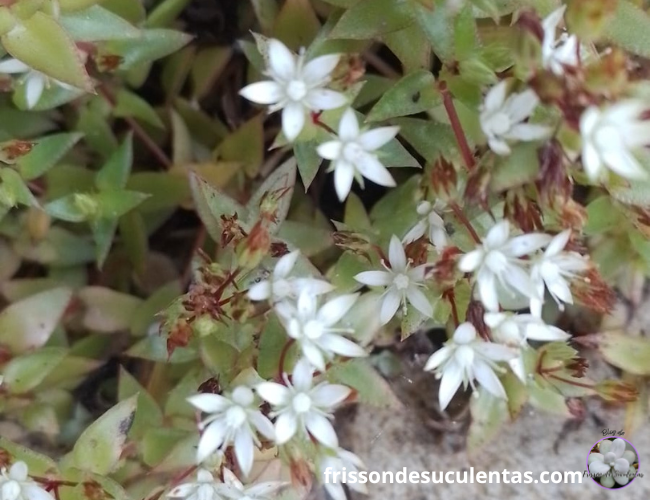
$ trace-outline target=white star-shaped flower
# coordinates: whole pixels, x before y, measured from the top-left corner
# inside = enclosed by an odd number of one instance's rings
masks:
[[[275,424],[275,442],[279,445],[285,444],[296,435],[306,439],[310,436],[320,443],[331,448],[338,447],[338,439],[335,431],[330,421],[334,409],[350,395],[351,389],[346,386],[324,382],[312,387],[313,379],[313,368],[310,362],[303,358],[296,363],[290,381],[288,376],[284,373],[284,385],[273,382],[263,382],[256,387],[257,393],[274,407],[272,415],[277,417]]]
[[[592,182],[607,179],[607,168],[620,176],[629,179],[644,179],[648,178],[648,172],[634,155],[634,151],[646,146],[650,145],[650,120],[641,119],[642,114],[650,109],[650,105],[640,100],[628,99],[609,106],[603,109],[593,106],[585,110],[580,121],[580,129],[583,143],[582,154],[582,162],[585,172]]]
[[[3,468],[0,471],[0,500],[54,500],[53,496],[28,476],[28,467],[24,461],[17,461],[9,469]]]
[[[273,481],[259,483],[255,484],[245,485],[239,480],[233,472],[224,467],[223,472],[224,482],[219,487],[220,494],[225,498],[232,500],[270,500],[279,490],[287,485],[285,482]]]
[[[489,147],[499,155],[509,155],[511,151],[507,141],[532,141],[546,138],[550,132],[550,128],[539,124],[524,123],[530,116],[539,103],[539,99],[533,90],[528,89],[521,93],[514,93],[506,98],[507,86],[506,81],[502,81],[489,90],[480,111],[480,125],[487,138]]]
[[[566,230],[553,237],[543,254],[533,259],[531,269],[531,279],[537,290],[536,296],[531,297],[530,308],[533,315],[541,316],[542,302],[545,286],[560,308],[563,309],[563,303],[573,304],[573,299],[568,280],[574,278],[576,274],[587,270],[589,266],[587,258],[576,252],[567,252],[563,251],[570,237],[571,231]]]
[[[401,241],[406,244],[410,243],[426,235],[436,249],[440,250],[447,246],[448,239],[444,221],[438,213],[443,209],[444,205],[439,199],[433,204],[428,201],[423,201],[418,204],[416,211],[422,218],[407,233]]]
[[[359,282],[369,286],[379,286],[386,287],[383,297],[380,313],[380,320],[382,324],[388,323],[398,310],[401,303],[403,309],[403,314],[406,314],[407,303],[409,303],[425,316],[432,317],[433,309],[430,302],[420,288],[425,286],[423,282],[425,274],[426,264],[410,269],[410,262],[406,257],[402,244],[397,236],[393,235],[389,247],[389,267],[382,261],[386,271],[367,271],[357,274],[354,278]]]
[[[299,295],[297,305],[284,301],[276,304],[275,309],[286,328],[289,336],[297,341],[302,353],[312,364],[317,370],[324,371],[326,367],[326,361],[332,360],[335,354],[347,357],[359,357],[368,355],[362,347],[339,334],[345,333],[349,334],[354,333],[353,329],[336,326],[358,299],[358,294],[352,294],[342,295],[330,300],[319,308],[317,298],[308,291],[304,291]]]
[[[545,18],[542,23],[544,34],[542,44],[542,56],[543,66],[557,75],[563,75],[566,67],[574,67],[578,66],[580,61],[579,54],[580,47],[577,37],[566,33],[562,33],[559,38],[556,38],[556,32],[559,24],[562,20],[566,9],[566,5],[564,5],[554,11]]]
[[[457,326],[452,338],[447,341],[442,348],[437,351],[430,357],[425,366],[426,371],[436,370],[436,376],[441,379],[439,391],[439,403],[442,410],[446,408],[452,398],[462,383],[465,389],[469,385],[475,390],[474,379],[493,395],[503,399],[507,398],[505,391],[495,371],[501,371],[496,362],[508,361],[518,355],[518,350],[507,346],[485,341],[478,337],[475,327],[471,323],[467,322]]]
[[[252,390],[245,386],[239,386],[228,396],[204,393],[192,396],[187,400],[201,411],[209,414],[207,418],[202,421],[199,428],[203,431],[199,443],[197,453],[197,462],[200,463],[217,450],[223,450],[229,445],[233,445],[238,464],[243,473],[247,475],[252,468],[254,455],[254,447],[261,445],[256,433],[257,431],[271,441],[274,437],[273,426],[269,419],[260,412],[258,403]]]
[[[223,500],[219,490],[219,484],[210,472],[204,469],[198,469],[196,481],[192,481],[180,484],[173,488],[167,495],[169,498],[179,498],[187,500]]]
[[[604,486],[610,488],[614,487],[615,483],[623,486],[627,484],[637,471],[631,466],[636,460],[636,455],[634,451],[630,450],[626,450],[627,444],[625,440],[619,438],[612,440],[601,440],[598,446],[599,452],[591,452],[588,458],[588,464],[590,473],[600,476],[599,482]]]
[[[318,155],[332,162],[330,169],[334,171],[334,182],[337,195],[340,201],[345,200],[349,193],[355,177],[362,187],[364,177],[379,185],[391,187],[396,185],[394,180],[386,168],[378,159],[375,151],[385,145],[397,135],[399,128],[395,126],[378,128],[364,131],[360,129],[354,110],[348,108],[343,114],[339,126],[337,139],[320,144],[317,148]]]
[[[5,74],[26,74],[23,78],[26,86],[26,101],[28,109],[34,108],[40,99],[45,89],[54,84],[69,90],[75,88],[65,83],[54,79],[38,71],[33,69],[24,63],[16,59],[11,58],[0,62],[0,73]]]
[[[251,101],[269,106],[269,113],[282,109],[282,129],[286,138],[290,141],[295,140],[303,129],[308,112],[339,108],[347,103],[347,98],[339,92],[324,88],[330,81],[332,72],[338,64],[340,56],[336,54],[321,56],[305,63],[304,50],[298,55],[293,54],[283,43],[271,38],[268,42],[268,68],[265,74],[273,80],[253,83],[240,90],[240,95]]]
[[[321,478],[320,480],[333,500],[347,500],[347,496],[343,487],[342,472],[346,472],[346,474],[355,473],[366,468],[363,462],[358,456],[351,452],[341,448],[334,449],[322,449],[318,462],[318,468]],[[349,488],[359,493],[368,494],[366,484],[359,481],[351,482],[346,483]],[[340,473],[335,476],[336,472]]]
[[[313,278],[295,277],[289,276],[299,256],[300,252],[296,250],[281,257],[277,262],[271,276],[267,279],[254,284],[249,288],[248,295],[250,299],[258,301],[271,299],[274,303],[289,298],[295,298],[300,294],[302,290],[306,290],[315,295],[319,295],[330,292],[334,289],[333,285],[325,281]]]
[[[528,340],[544,342],[565,341],[570,338],[569,334],[554,326],[546,324],[541,318],[528,314],[519,314],[496,312],[489,312],[484,314],[484,322],[491,330],[493,340],[511,347],[523,349],[528,348]],[[526,375],[522,351],[518,356],[508,361],[513,372],[526,384]]]
[[[551,237],[540,233],[531,233],[509,238],[510,227],[508,221],[503,220],[490,229],[481,246],[461,257],[458,266],[461,271],[466,273],[475,272],[475,280],[479,298],[488,311],[499,311],[499,291],[509,292],[512,297],[516,297],[518,293],[529,298],[537,297],[537,292],[527,271],[524,267],[526,262],[519,258],[542,248],[550,241]]]

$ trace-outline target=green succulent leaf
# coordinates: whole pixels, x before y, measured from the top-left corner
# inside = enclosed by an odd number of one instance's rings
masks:
[[[31,180],[40,177],[57,164],[64,156],[83,136],[83,134],[74,132],[72,133],[63,133],[46,136],[37,140],[31,151],[26,155],[18,159],[17,164],[18,169],[22,177],[26,180]]]
[[[115,14],[105,9],[98,5],[94,5],[86,9],[70,12],[66,12],[59,18],[59,22],[73,40],[81,42],[93,42],[109,40],[136,39],[140,36],[141,32],[137,28],[127,21]]]
[[[402,78],[384,94],[371,110],[367,117],[368,121],[378,121],[400,116],[405,116],[422,112],[438,106],[441,102],[441,97],[435,86],[435,77],[427,70],[418,70]]]

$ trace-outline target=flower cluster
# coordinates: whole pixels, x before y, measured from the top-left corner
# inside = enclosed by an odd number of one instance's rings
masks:
[[[9,469],[3,468],[0,471],[0,500],[54,500],[54,497],[31,478],[28,475],[28,467],[25,462],[19,461],[13,464]]]
[[[331,80],[331,74],[337,66],[340,56],[335,54],[320,56],[306,63],[304,49],[297,56],[278,40],[272,39],[268,42],[268,69],[265,74],[272,80],[253,83],[243,88],[239,94],[253,102],[269,106],[269,113],[282,110],[282,128],[285,138],[290,141],[296,140],[305,126],[308,114],[341,108],[347,104],[348,98],[342,93],[326,88]],[[318,156],[331,162],[330,170],[334,172],[336,193],[342,202],[349,194],[354,178],[363,187],[363,177],[383,186],[393,187],[396,183],[375,152],[394,138],[398,134],[399,127],[382,127],[371,130],[361,130],[357,116],[352,108],[347,108],[341,116],[336,137],[319,145],[317,149]]]

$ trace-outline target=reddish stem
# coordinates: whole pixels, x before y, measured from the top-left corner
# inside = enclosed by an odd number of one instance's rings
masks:
[[[452,288],[444,293],[445,298],[448,300],[451,306],[452,317],[456,328],[460,325],[456,302],[455,301],[455,294]]]
[[[283,380],[283,376],[285,372],[284,367],[285,363],[285,359],[289,349],[295,341],[294,339],[289,339],[285,344],[282,351],[280,355],[278,366],[278,371],[277,378],[281,384]]]
[[[470,171],[475,167],[475,160],[462,127],[450,93],[449,92],[446,82],[440,81],[438,84],[438,88],[441,93],[443,100],[443,104],[447,113],[460,151],[467,169]]]
[[[590,389],[594,389],[596,385],[592,384],[582,383],[571,380],[566,379],[562,377],[553,374],[549,374],[548,377],[574,386],[586,388]]]
[[[144,145],[159,162],[168,169],[172,169],[173,163],[159,146],[133,118],[129,117],[122,117],[129,126],[133,132],[140,140]],[[105,86],[98,88],[100,94],[114,107],[116,104],[116,100],[113,94]]]
[[[312,123],[335,135],[337,135],[335,130],[330,127],[326,124],[321,121],[320,118],[322,111],[318,112],[312,112],[311,115]]]
[[[478,245],[483,244],[479,236],[473,227],[471,223],[467,218],[464,213],[459,206],[455,203],[450,203],[449,205],[455,215],[459,220],[467,229],[475,243]]]

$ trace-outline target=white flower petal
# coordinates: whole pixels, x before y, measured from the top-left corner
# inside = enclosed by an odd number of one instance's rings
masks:
[[[189,496],[193,492],[196,487],[195,483],[184,483],[179,485],[178,485],[171,490],[166,496],[170,497],[179,498],[184,498]]]
[[[317,346],[310,342],[303,341],[300,345],[303,354],[308,361],[317,369],[322,372],[324,372],[326,368],[326,365],[323,353]]]
[[[340,59],[340,54],[331,54],[318,57],[308,62],[304,67],[302,73],[302,80],[309,86],[321,85],[328,82],[331,73],[336,67]]]
[[[29,66],[15,58],[11,58],[0,62],[0,73],[6,74],[25,73],[31,71],[31,69]]]
[[[427,224],[425,221],[421,220],[414,226],[410,229],[402,239],[402,242],[405,244],[410,243],[422,237],[425,233],[427,228]]]
[[[257,301],[268,300],[271,296],[271,284],[268,280],[264,280],[254,284],[250,286],[248,292],[248,297],[252,300]]]
[[[352,391],[349,387],[337,384],[325,384],[315,387],[310,395],[314,404],[320,407],[329,409],[338,405],[348,397]]]
[[[295,434],[297,430],[297,424],[298,424],[296,416],[290,412],[286,412],[279,415],[275,423],[276,444],[281,445],[287,443]]]
[[[268,49],[269,69],[274,77],[285,81],[289,81],[295,77],[296,69],[296,57],[283,43],[275,39],[270,39],[268,43]]]
[[[511,149],[508,144],[504,140],[495,138],[488,138],[488,144],[491,150],[495,153],[501,156],[506,156],[511,153]]]
[[[263,81],[247,85],[239,91],[239,94],[245,98],[253,102],[266,105],[275,104],[281,101],[284,96],[284,92],[281,86],[276,81]]]
[[[339,158],[341,154],[343,144],[337,140],[331,140],[318,145],[317,150],[318,155],[322,158],[329,160],[335,160]]]
[[[503,108],[508,114],[513,122],[517,123],[529,117],[537,106],[539,102],[539,99],[535,92],[531,89],[526,89],[524,92],[511,95],[508,99]]]
[[[485,111],[494,111],[502,107],[505,101],[506,94],[507,90],[507,81],[501,81],[490,89],[485,97],[484,106]]]
[[[517,350],[507,346],[491,342],[483,341],[478,341],[473,344],[473,349],[483,357],[493,361],[506,361],[512,359],[518,355],[518,351]]]
[[[302,104],[298,102],[288,102],[282,112],[282,129],[284,134],[288,141],[294,141],[303,129],[305,122],[305,110]]]
[[[397,236],[393,235],[391,238],[389,245],[389,260],[391,268],[394,272],[403,272],[406,268],[407,262],[405,252],[402,244]]]
[[[329,110],[341,107],[347,103],[347,99],[345,95],[329,89],[315,88],[316,89],[309,90],[304,100],[305,104],[311,109],[316,111],[323,110]]]
[[[217,420],[204,429],[199,442],[197,452],[197,462],[201,463],[202,462],[219,448],[220,448],[222,444],[228,429],[221,421]]]
[[[28,109],[33,109],[39,101],[45,88],[45,78],[43,75],[35,73],[28,76],[26,82],[26,100]]]
[[[259,411],[249,412],[249,418],[254,427],[266,438],[269,440],[275,440],[275,432],[274,427],[270,420]]]
[[[467,273],[475,271],[480,265],[484,257],[484,253],[483,249],[479,248],[463,255],[459,260],[458,267],[461,272]]]
[[[486,310],[491,311],[499,311],[499,301],[496,287],[495,276],[489,271],[487,272],[479,272],[476,282],[479,297]]]
[[[439,389],[439,402],[441,410],[445,409],[457,391],[461,384],[463,379],[463,370],[456,362],[452,360],[445,367],[442,377]]]
[[[390,273],[383,271],[367,271],[356,274],[354,277],[355,280],[363,284],[370,286],[388,286],[392,281],[392,276]]]
[[[275,406],[288,404],[287,403],[290,397],[290,392],[288,388],[283,385],[273,382],[262,382],[255,387],[256,391],[261,398]]]
[[[290,273],[294,266],[300,254],[300,250],[295,250],[281,257],[276,264],[274,270],[274,277],[286,278]]]
[[[386,293],[382,302],[380,313],[380,321],[382,325],[387,324],[395,315],[400,305],[401,300],[401,296],[397,291],[393,289],[388,289],[390,290]]]
[[[504,134],[504,138],[512,140],[527,141],[533,141],[543,139],[548,137],[552,130],[550,127],[538,124],[522,123],[513,126],[508,133]]]
[[[362,176],[379,185],[390,187],[396,186],[395,181],[387,169],[377,158],[373,153],[361,153],[358,157],[355,165]]]
[[[368,354],[361,346],[346,338],[336,334],[326,333],[319,340],[319,345],[324,349],[345,357],[364,357]]]
[[[433,308],[429,300],[426,296],[422,291],[415,287],[409,287],[406,291],[406,295],[408,300],[411,304],[416,309],[422,314],[427,317],[431,317],[433,314]]]
[[[295,389],[302,392],[309,390],[311,388],[313,376],[313,368],[307,359],[300,359],[294,367],[292,374],[292,383]]]
[[[561,232],[554,236],[543,254],[548,257],[558,255],[564,249],[570,238],[572,230],[568,229]]]
[[[503,220],[494,225],[488,232],[484,240],[484,247],[492,249],[499,248],[506,244],[508,240],[510,228],[508,220]]]
[[[353,166],[346,161],[338,160],[335,165],[334,176],[335,189],[340,202],[346,199],[351,189],[355,171]]]
[[[330,448],[334,448],[338,447],[338,438],[334,429],[330,421],[325,417],[316,413],[310,413],[306,415],[305,422],[306,427],[310,434],[319,442]]]
[[[631,179],[644,179],[648,177],[648,173],[641,164],[629,151],[623,149],[619,149],[615,151],[607,151],[602,154],[602,158],[605,164],[609,166],[611,170],[623,177]]]
[[[564,341],[570,338],[569,334],[556,327],[548,325],[531,323],[526,327],[526,338],[532,340],[548,342],[557,341]]]
[[[603,163],[597,150],[592,143],[585,143],[582,153],[582,163],[586,174],[592,182],[600,178],[602,174]]]
[[[444,346],[432,354],[427,361],[424,368],[425,371],[431,371],[436,369],[449,359],[453,353],[453,351],[450,347]]]
[[[28,477],[28,468],[27,464],[23,461],[16,461],[9,469],[9,477],[13,480],[17,481],[22,482],[26,481]]]
[[[359,294],[347,294],[336,297],[324,304],[319,310],[317,314],[317,319],[327,326],[332,326],[342,319],[345,314],[349,311],[359,297]]]
[[[342,142],[356,141],[359,135],[359,124],[354,111],[352,108],[347,108],[344,112],[339,123],[339,137]]]
[[[497,398],[507,399],[507,396],[503,387],[499,379],[488,364],[480,360],[476,360],[473,366],[475,376],[480,385]]]
[[[357,142],[367,151],[373,151],[380,148],[389,142],[399,133],[399,126],[392,126],[390,127],[381,127],[364,132],[359,135]]]
[[[237,462],[243,474],[247,476],[250,472],[252,468],[254,459],[254,446],[253,439],[246,429],[240,429],[237,433],[234,441],[235,455],[237,459]]]
[[[552,238],[549,235],[540,233],[531,233],[514,237],[507,242],[503,247],[503,252],[510,256],[519,257],[527,255],[540,249],[550,243]]]
[[[199,394],[189,397],[187,401],[200,410],[207,413],[212,413],[221,412],[231,405],[231,402],[226,398],[220,395],[204,393],[206,394]]]

